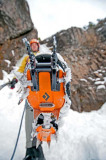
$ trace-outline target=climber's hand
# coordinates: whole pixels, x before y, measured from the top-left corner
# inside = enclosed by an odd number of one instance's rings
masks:
[[[15,88],[15,84],[19,81],[15,78],[13,78],[12,81],[11,80],[9,87],[10,85],[10,89],[14,89]]]

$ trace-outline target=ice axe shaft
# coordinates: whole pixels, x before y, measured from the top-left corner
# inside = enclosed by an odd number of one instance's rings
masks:
[[[4,84],[0,85],[0,90],[1,90],[6,86],[12,83],[11,82],[10,80],[9,82],[8,82]]]

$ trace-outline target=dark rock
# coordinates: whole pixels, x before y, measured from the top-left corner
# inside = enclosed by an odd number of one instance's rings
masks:
[[[26,0],[0,0],[0,79],[3,78],[2,74],[2,70],[4,70],[8,72],[9,74],[13,67],[11,66],[15,66],[17,61],[18,60],[25,54],[26,50],[25,46],[22,41],[23,38],[28,38],[26,39],[30,40],[33,38],[37,38],[38,36],[37,30],[35,29],[34,28],[32,21],[30,17],[29,7]],[[7,67],[8,64],[4,62],[6,61],[4,60],[9,60],[11,63],[9,67]],[[13,54],[12,54],[14,51],[14,57]]]
[[[1,6],[0,4],[0,44],[3,44],[6,40],[15,38],[20,36],[30,31],[34,28],[33,25],[33,24],[30,17],[28,4],[27,3],[25,0],[4,0],[0,2]]]
[[[105,35],[106,17],[105,19],[100,21],[97,25],[87,29],[88,30],[84,30],[80,28],[73,27],[66,30],[61,31],[55,34],[57,39],[57,44],[58,42],[57,49],[60,54],[61,54],[68,64],[72,71],[71,93],[71,95],[72,103],[71,108],[80,112],[84,111],[88,111],[95,110],[99,109],[104,102],[105,104],[106,98],[106,93],[105,89],[101,89],[97,90],[98,85],[94,85],[98,77],[100,81],[105,79],[102,78],[106,77],[106,46]],[[46,43],[50,48],[52,45],[52,39],[53,35],[42,42],[42,43]],[[101,70],[101,72],[98,71]],[[106,83],[105,86],[106,88]]]

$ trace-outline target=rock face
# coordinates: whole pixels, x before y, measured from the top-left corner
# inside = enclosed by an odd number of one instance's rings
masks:
[[[33,28],[33,24],[30,17],[29,8],[27,2],[24,0],[0,0],[0,44],[4,44],[2,43],[8,39],[12,39],[18,37],[23,34],[32,30]]]
[[[9,72],[12,70],[12,66],[14,66],[19,58],[21,58],[24,53],[26,52],[25,47],[22,42],[23,37],[24,38],[26,38],[29,40],[33,38],[37,38],[38,34],[36,29],[34,29],[34,26],[30,17],[29,7],[26,1],[27,0],[0,0],[0,80],[2,77],[2,70],[7,70],[5,71]],[[8,60],[12,63],[10,63],[10,67],[6,67],[8,66],[7,60]]]
[[[60,32],[56,33],[57,43],[57,48],[58,52],[62,55],[67,62],[72,71],[71,93],[72,104],[71,108],[80,112],[83,111],[87,111],[96,110],[100,108],[102,104],[106,101],[106,19],[105,19],[103,20],[102,20],[96,25],[85,30],[80,28],[73,27],[68,29],[69,30],[64,30]],[[47,43],[47,46],[51,47],[52,45],[52,37],[49,38],[43,41],[43,43]]]

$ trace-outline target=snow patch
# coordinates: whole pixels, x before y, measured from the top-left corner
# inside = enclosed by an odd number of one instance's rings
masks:
[[[104,70],[102,70],[102,73],[105,73],[106,71]]]
[[[91,77],[88,77],[89,80],[94,81],[96,80]]]
[[[106,101],[101,108],[101,109],[97,111],[97,112],[103,116],[103,115],[106,116]]]
[[[80,81],[88,82],[87,81],[86,79],[80,79]]]
[[[13,49],[12,51],[11,51],[13,56],[15,56],[15,53]]]
[[[102,26],[101,28],[98,28],[97,31],[101,31],[102,30]]]
[[[3,60],[9,65],[6,67],[10,67],[11,62],[8,60]]]
[[[100,78],[97,78],[94,80],[99,81],[100,81]]]
[[[103,85],[99,85],[97,88],[97,90],[101,89],[105,89],[105,86]]]
[[[101,70],[96,70],[98,71],[94,71],[94,73],[98,73],[103,71]]]
[[[2,70],[3,75],[3,79],[4,83],[9,77],[9,74],[4,70]]]
[[[97,82],[93,83],[97,85],[102,84],[102,85],[106,82],[103,81],[95,81]]]
[[[102,73],[100,73],[99,74],[102,78]]]
[[[40,54],[52,54],[51,50],[45,45],[47,44],[44,44],[40,46],[40,50],[39,53],[36,54],[36,56]]]
[[[106,83],[106,77],[103,78]]]

